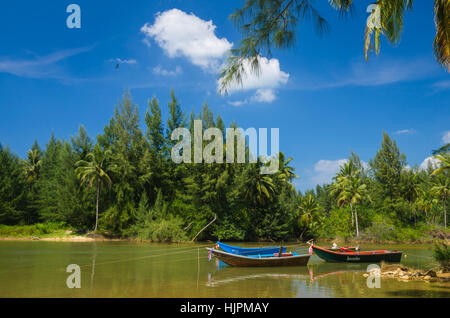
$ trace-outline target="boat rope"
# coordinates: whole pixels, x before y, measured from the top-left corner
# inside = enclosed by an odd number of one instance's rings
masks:
[[[117,263],[132,261],[137,260],[148,259],[157,257],[174,255],[178,254],[189,253],[194,251],[202,247],[207,247],[212,245],[210,244],[206,245],[191,247],[182,247],[177,249],[182,249],[189,248],[188,250],[178,251],[160,254],[155,254],[138,257],[123,259],[114,260],[97,263],[96,266],[101,265]],[[92,266],[92,264],[82,264],[84,265],[80,265],[80,267]],[[194,259],[198,257],[196,256],[191,258]]]
[[[422,258],[433,259],[433,257],[431,256],[420,255],[407,253],[404,253],[404,257],[408,257],[410,256]]]

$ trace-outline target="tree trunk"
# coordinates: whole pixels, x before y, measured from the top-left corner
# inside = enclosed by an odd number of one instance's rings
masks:
[[[303,235],[307,229],[307,225],[306,227],[304,227],[300,235],[299,240],[302,241],[303,241]]]
[[[445,197],[443,201],[444,215],[444,228],[448,227],[447,226],[446,213],[446,199]]]
[[[96,221],[95,225],[94,234],[97,230],[98,224],[98,220],[99,204],[100,187],[100,179],[97,179],[97,189],[96,206]]]
[[[350,203],[351,211],[352,226],[354,226],[354,216],[353,212],[352,203]]]
[[[359,231],[358,220],[357,209],[355,205],[355,214],[356,230],[356,235],[359,239]]]

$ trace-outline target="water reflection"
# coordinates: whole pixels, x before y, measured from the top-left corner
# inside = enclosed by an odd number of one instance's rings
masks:
[[[95,242],[93,242],[92,248],[93,246],[92,257],[92,267],[91,272],[90,289],[90,295],[92,298],[93,294],[94,282],[95,269],[95,265],[97,253],[97,243]]]
[[[221,298],[238,297],[380,297],[450,297],[450,283],[427,283],[420,281],[405,282],[394,279],[382,278],[381,288],[368,288],[365,275],[368,264],[326,263],[315,256],[311,257],[309,264],[303,267],[249,268],[230,267],[215,258],[208,260],[208,254],[204,246],[190,244],[180,245],[121,242],[68,243],[62,242],[0,242],[0,297],[196,297],[217,297]],[[417,267],[430,268],[431,250],[427,245],[417,246],[397,246],[408,254],[408,258],[402,261],[405,265]],[[68,264],[77,264],[81,266],[82,289],[69,289],[66,285],[67,274],[65,270]]]

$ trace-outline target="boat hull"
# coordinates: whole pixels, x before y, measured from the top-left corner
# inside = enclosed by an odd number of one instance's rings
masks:
[[[362,263],[375,263],[383,261],[388,262],[397,262],[397,263],[401,261],[402,251],[372,251],[350,252],[336,252],[328,250],[323,248],[317,247],[313,245],[312,248],[314,253],[318,256],[326,261],[331,262],[339,262]]]
[[[235,246],[228,245],[221,242],[217,242],[217,243],[222,250],[228,253],[240,255],[251,255],[270,254],[279,253],[279,251],[280,247],[264,247],[250,248],[246,248]],[[286,247],[283,247],[282,253],[286,253]]]
[[[288,266],[306,266],[310,257],[308,254],[304,255],[285,256],[279,257],[251,257],[229,253],[210,248],[207,248],[212,254],[220,260],[227,264],[231,266],[242,267],[265,267]]]

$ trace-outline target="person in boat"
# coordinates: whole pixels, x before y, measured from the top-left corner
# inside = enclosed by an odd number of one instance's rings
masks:
[[[340,248],[338,246],[334,241],[331,249],[333,250],[337,250]]]

